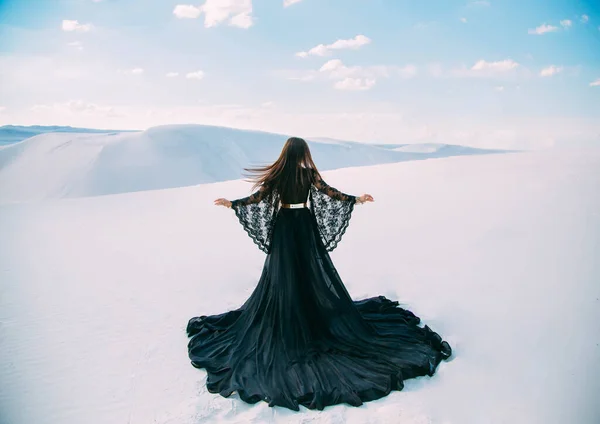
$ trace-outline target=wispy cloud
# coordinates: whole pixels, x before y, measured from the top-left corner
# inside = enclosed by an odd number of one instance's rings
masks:
[[[427,22],[419,22],[414,25],[414,28],[417,29],[422,30],[427,29],[433,27],[438,23],[434,21],[429,21]]]
[[[469,2],[469,6],[480,6],[487,7],[491,6],[491,3],[489,1],[483,0],[477,0],[479,1],[474,1],[470,3]]]
[[[284,0],[283,5],[284,7],[288,7],[294,4],[298,3],[303,0]]]
[[[194,79],[199,80],[203,79],[205,75],[203,71],[202,70],[198,70],[198,71],[187,73],[186,76],[187,79]]]
[[[320,44],[314,47],[309,50],[296,53],[296,56],[304,58],[310,55],[319,56],[329,56],[334,50],[351,49],[358,49],[361,47],[371,43],[371,39],[363,35],[358,35],[350,39],[339,39],[330,44]]]
[[[335,83],[334,88],[338,90],[355,91],[363,91],[368,90],[373,87],[376,83],[376,79],[362,78],[351,78],[349,77]]]
[[[342,90],[366,90],[374,86],[374,85],[379,78],[391,78],[395,77],[405,79],[414,77],[418,71],[417,67],[413,65],[407,65],[403,67],[397,66],[373,65],[375,66],[348,66],[338,59],[333,59],[328,61],[317,70],[298,70],[276,71],[274,74],[290,80],[306,82],[322,80],[330,80],[334,81],[334,88]]]
[[[560,29],[558,27],[546,24],[542,24],[534,29],[530,29],[529,28],[528,33],[534,35],[542,35],[547,33],[554,32],[558,31]]]
[[[413,65],[409,65],[402,67],[380,65],[370,66],[346,66],[340,59],[334,59],[325,63],[319,70],[319,72],[328,75],[329,78],[341,80],[348,78],[352,78],[375,79],[379,77],[386,77],[396,76],[404,78],[409,78],[414,77],[417,73],[417,68]]]
[[[92,30],[94,26],[90,23],[85,24],[81,24],[76,20],[63,20],[62,23],[62,30],[68,32],[88,32]]]
[[[464,23],[467,23],[467,18],[463,17],[459,19],[461,20],[460,21]]]
[[[182,19],[195,19],[204,13],[204,27],[211,28],[226,22],[231,26],[247,29],[253,25],[252,10],[252,0],[207,0],[202,6],[184,5],[176,5],[173,12],[176,17]]]
[[[169,78],[179,77],[179,73],[177,72],[168,72],[165,76]]]
[[[495,89],[495,91],[501,92],[505,90],[505,87],[503,86],[496,86]]]
[[[304,71],[300,72],[294,71],[280,71],[274,73],[276,74],[283,75],[287,79],[292,81],[309,82],[315,80],[318,74],[316,71]]]
[[[600,86],[600,78],[590,83],[589,85],[593,87],[596,86]]]
[[[122,116],[111,106],[103,106],[93,103],[80,100],[72,100],[62,103],[56,103],[48,105],[46,104],[38,104],[31,107],[31,112],[47,112],[52,111],[73,114],[79,114],[108,117],[115,117]]]
[[[429,65],[429,74],[434,77],[439,78],[483,78],[498,79],[513,78],[519,75],[517,72],[522,65],[511,59],[507,59],[499,61],[487,61],[482,59],[470,66],[464,66],[452,69],[443,69],[440,64]]]
[[[66,44],[70,47],[72,47],[78,50],[83,50],[83,43],[80,41],[73,41]]]
[[[566,29],[572,26],[572,21],[567,19],[563,20],[561,20],[560,23],[561,26]]]
[[[563,67],[560,67],[553,65],[550,66],[545,68],[541,70],[540,75],[542,77],[549,77],[557,74],[563,71]]]
[[[589,22],[589,16],[584,14],[584,15],[581,16],[581,21],[582,23],[586,23]]]
[[[180,19],[195,19],[199,17],[202,12],[202,8],[191,5],[176,5],[175,9],[173,10],[173,14]]]
[[[500,61],[490,62],[484,60],[480,60],[474,64],[470,69],[477,72],[481,71],[502,72],[506,72],[515,69],[520,65],[518,63],[510,59]]]
[[[118,70],[118,72],[122,74],[135,75],[141,75],[144,73],[144,69],[139,67],[136,67],[136,68],[124,70]]]

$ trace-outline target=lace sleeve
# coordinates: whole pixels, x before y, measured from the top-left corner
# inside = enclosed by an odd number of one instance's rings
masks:
[[[314,185],[317,190],[336,200],[343,201],[351,201],[353,198],[355,202],[357,197],[350,195],[346,194],[328,185],[317,172],[314,179]]]
[[[234,204],[240,206],[246,206],[251,204],[255,204],[260,202],[267,196],[269,191],[266,187],[262,186],[259,190],[247,197],[235,200],[232,201],[232,208]]]
[[[269,253],[270,249],[272,232],[276,215],[279,208],[279,198],[277,193],[261,186],[261,189],[249,196],[241,199],[233,200],[231,206],[244,229],[260,250]]]
[[[327,251],[331,251],[335,249],[343,236],[348,226],[357,197],[343,193],[324,182],[320,176],[316,176],[309,192],[310,200],[310,206],[316,221],[322,241]]]

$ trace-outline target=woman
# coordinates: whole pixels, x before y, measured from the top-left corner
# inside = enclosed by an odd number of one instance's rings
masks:
[[[217,198],[215,204],[232,208],[248,234],[267,255],[260,280],[252,295],[239,309],[218,315],[193,318],[188,322],[187,331],[190,338],[188,352],[193,365],[208,370],[207,390],[227,397],[235,391],[246,402],[268,401],[270,407],[276,405],[299,411],[299,404],[314,410],[341,403],[358,406],[365,402],[386,396],[392,390],[402,390],[404,379],[433,374],[438,364],[451,355],[451,347],[428,327],[420,327],[418,317],[382,296],[356,301],[351,299],[328,254],[337,246],[347,227],[355,204],[374,201],[369,193],[358,197],[342,193],[324,182],[313,161],[307,143],[299,138],[289,138],[279,157],[271,166],[253,169],[256,192],[249,197],[232,201]]]

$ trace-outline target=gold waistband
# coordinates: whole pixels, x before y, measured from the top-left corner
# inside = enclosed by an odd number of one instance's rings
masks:
[[[307,207],[306,203],[298,203],[296,204],[281,204],[282,208],[291,209],[305,208]]]

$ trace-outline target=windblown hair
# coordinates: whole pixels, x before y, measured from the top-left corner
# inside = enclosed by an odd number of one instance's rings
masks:
[[[312,158],[309,147],[304,139],[295,137],[291,137],[286,142],[278,159],[272,164],[265,166],[243,169],[250,175],[249,180],[254,183],[253,190],[259,187],[263,187],[270,190],[275,190],[280,193],[292,191],[294,186],[305,186],[313,181],[314,177],[320,175]],[[314,171],[312,172],[306,172],[303,168]]]

